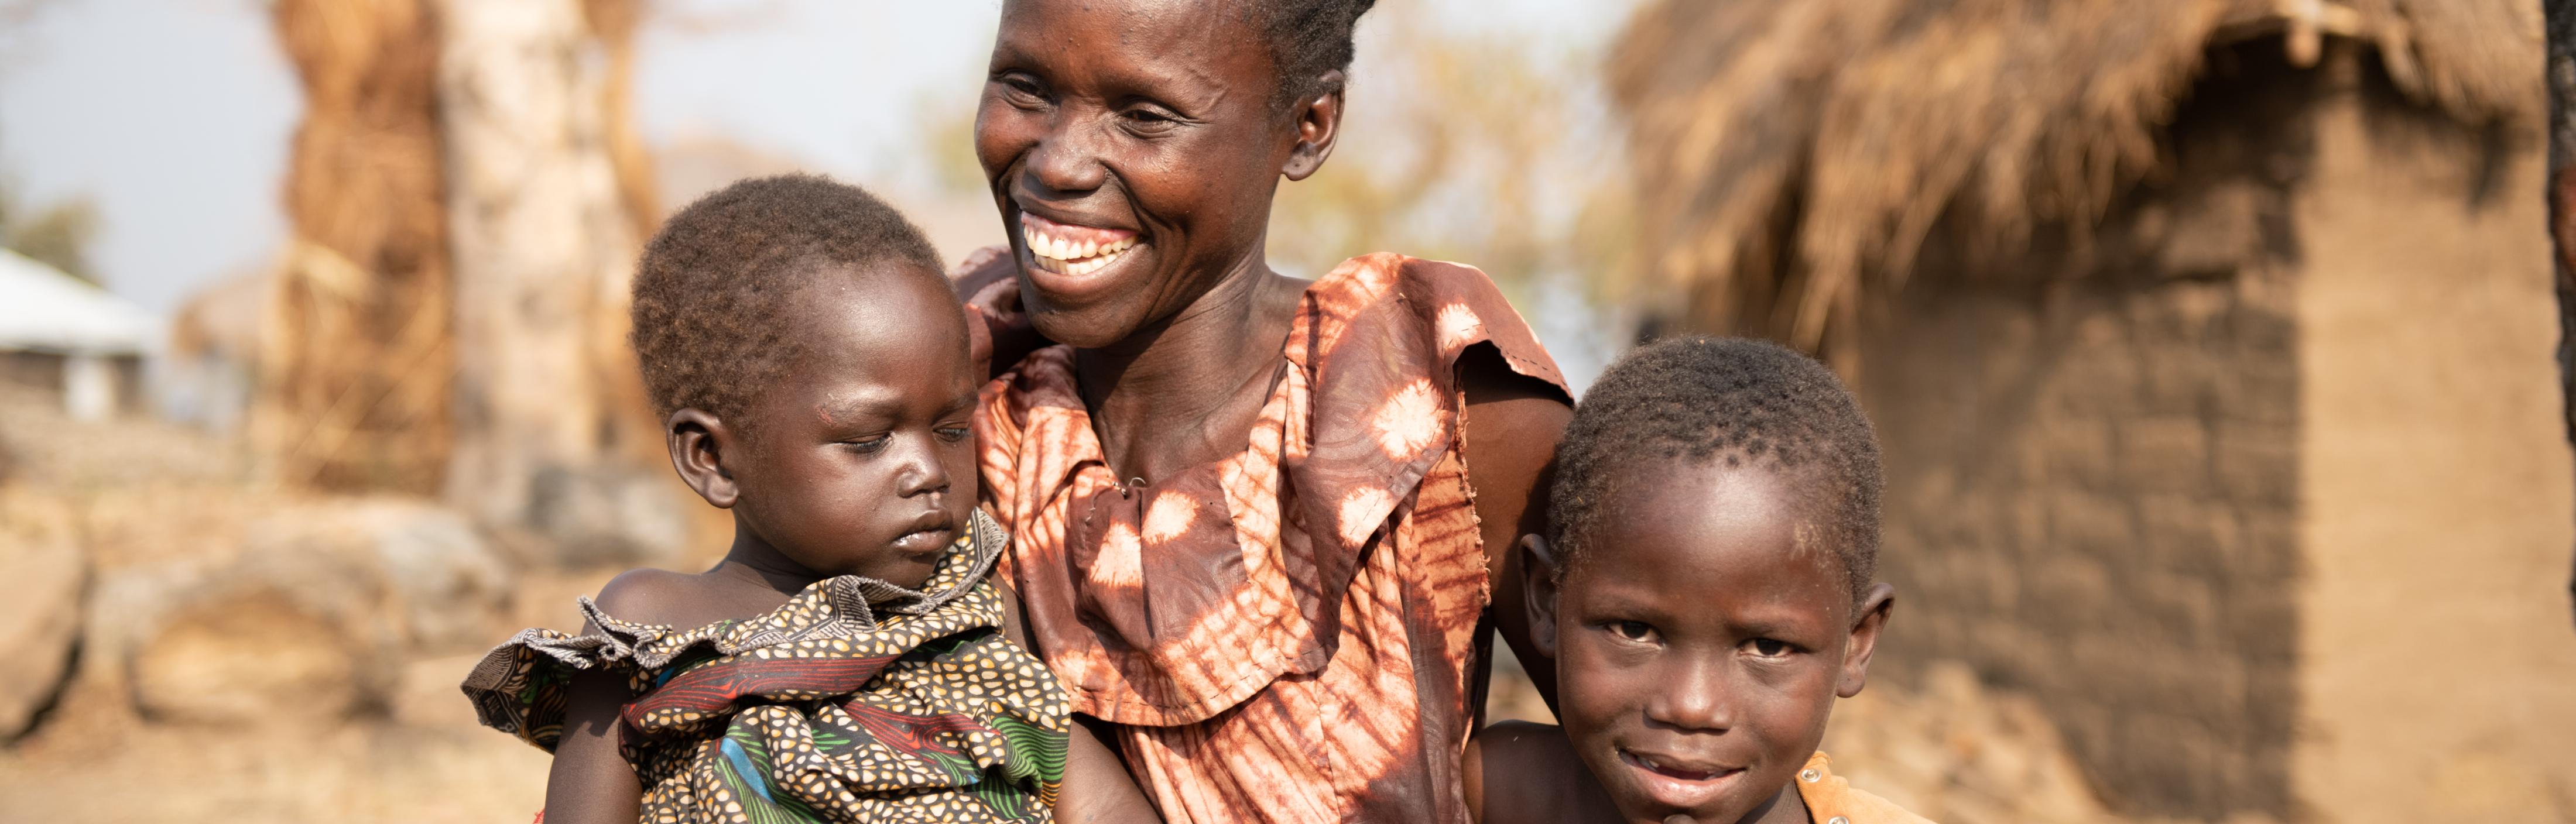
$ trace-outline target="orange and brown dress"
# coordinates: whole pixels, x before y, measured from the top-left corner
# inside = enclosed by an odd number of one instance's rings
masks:
[[[1456,367],[1463,352],[1489,345],[1513,370],[1563,389],[1556,367],[1483,272],[1457,265],[1382,254],[1349,260],[1304,292],[1273,389],[1241,453],[1142,485],[1125,483],[1107,466],[1075,381],[1070,348],[1043,348],[985,388],[975,423],[983,451],[984,502],[1013,538],[1001,571],[1024,600],[1032,643],[1072,696],[1074,710],[1113,723],[1124,761],[1165,817],[1177,821],[1466,821],[1458,761],[1469,731],[1479,615],[1489,599],[1485,554],[1459,439],[1464,401]]]

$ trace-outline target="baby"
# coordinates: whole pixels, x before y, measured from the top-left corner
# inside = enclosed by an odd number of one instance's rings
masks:
[[[1033,821],[1049,819],[1066,755],[1068,701],[1044,666],[1004,635],[1007,596],[986,580],[1006,537],[977,510],[971,422],[978,386],[963,312],[924,236],[893,209],[861,190],[808,175],[739,181],[675,214],[647,247],[634,283],[633,342],[678,475],[709,504],[732,511],[735,535],[723,560],[696,575],[643,568],[622,574],[580,606],[588,622],[578,637],[531,628],[491,652],[463,684],[485,723],[554,753],[544,817],[554,822]]]
[[[1560,727],[1513,722],[1490,726],[1468,744],[1465,781],[1470,806],[1481,822],[1629,821],[1716,824],[1909,824],[1923,819],[1845,784],[1818,749],[1834,699],[1860,693],[1875,644],[1891,612],[1893,587],[1872,581],[1878,541],[1881,468],[1872,426],[1834,375],[1815,361],[1771,344],[1744,340],[1690,338],[1661,340],[1622,359],[1588,389],[1559,448],[1548,536],[1523,539],[1528,611],[1535,645],[1555,658]]]

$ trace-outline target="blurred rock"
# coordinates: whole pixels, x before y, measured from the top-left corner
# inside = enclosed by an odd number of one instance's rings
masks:
[[[89,573],[89,561],[75,538],[69,510],[53,502],[15,495],[0,500],[0,661],[8,661],[12,674],[0,680],[0,740],[7,740],[27,731],[37,713],[54,699],[69,674]]]
[[[319,724],[385,710],[400,678],[402,662],[424,651],[446,651],[485,643],[508,604],[509,571],[473,528],[457,513],[425,504],[399,501],[339,501],[299,505],[253,525],[238,556],[231,561],[122,570],[101,586],[95,632],[101,654],[113,655],[142,715],[160,722],[230,725],[302,720]]]
[[[682,552],[689,531],[682,507],[695,501],[681,499],[666,474],[641,472],[618,466],[601,466],[586,468],[547,467],[537,470],[530,481],[525,523],[547,542],[554,564],[570,567],[602,565],[633,566],[660,566],[674,563]]]

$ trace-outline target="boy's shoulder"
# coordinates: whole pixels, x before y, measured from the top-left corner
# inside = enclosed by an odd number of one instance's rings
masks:
[[[1560,726],[1522,721],[1501,721],[1482,728],[1468,742],[1462,760],[1464,785],[1471,815],[1482,824],[1507,824],[1520,821],[1567,821],[1579,818],[1573,815],[1589,787],[1589,769],[1578,759]]]
[[[1851,787],[1846,779],[1833,773],[1826,753],[1820,751],[1813,754],[1796,777],[1796,785],[1813,821],[1823,824],[1932,824],[1934,823],[1876,795]]]

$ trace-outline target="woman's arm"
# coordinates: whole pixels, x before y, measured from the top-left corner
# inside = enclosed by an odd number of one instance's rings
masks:
[[[1555,450],[1573,413],[1563,394],[1547,382],[1515,373],[1491,347],[1473,347],[1459,359],[1459,371],[1466,395],[1465,456],[1488,561],[1494,624],[1552,711],[1556,708],[1554,663],[1532,647],[1529,637],[1517,548],[1520,535],[1543,533]]]
[[[1137,785],[1113,747],[1108,744],[1107,723],[1076,714],[1070,727],[1066,768],[1054,814],[1056,824],[1161,824],[1162,819]],[[993,582],[1004,598],[1004,633],[1011,641],[1033,652],[1025,631],[1021,605],[1011,587],[996,576]]]
[[[631,824],[638,819],[642,791],[639,780],[620,751],[619,710],[629,697],[625,674],[605,669],[594,669],[577,674],[569,685],[564,728],[549,775],[544,811],[548,824]]]

